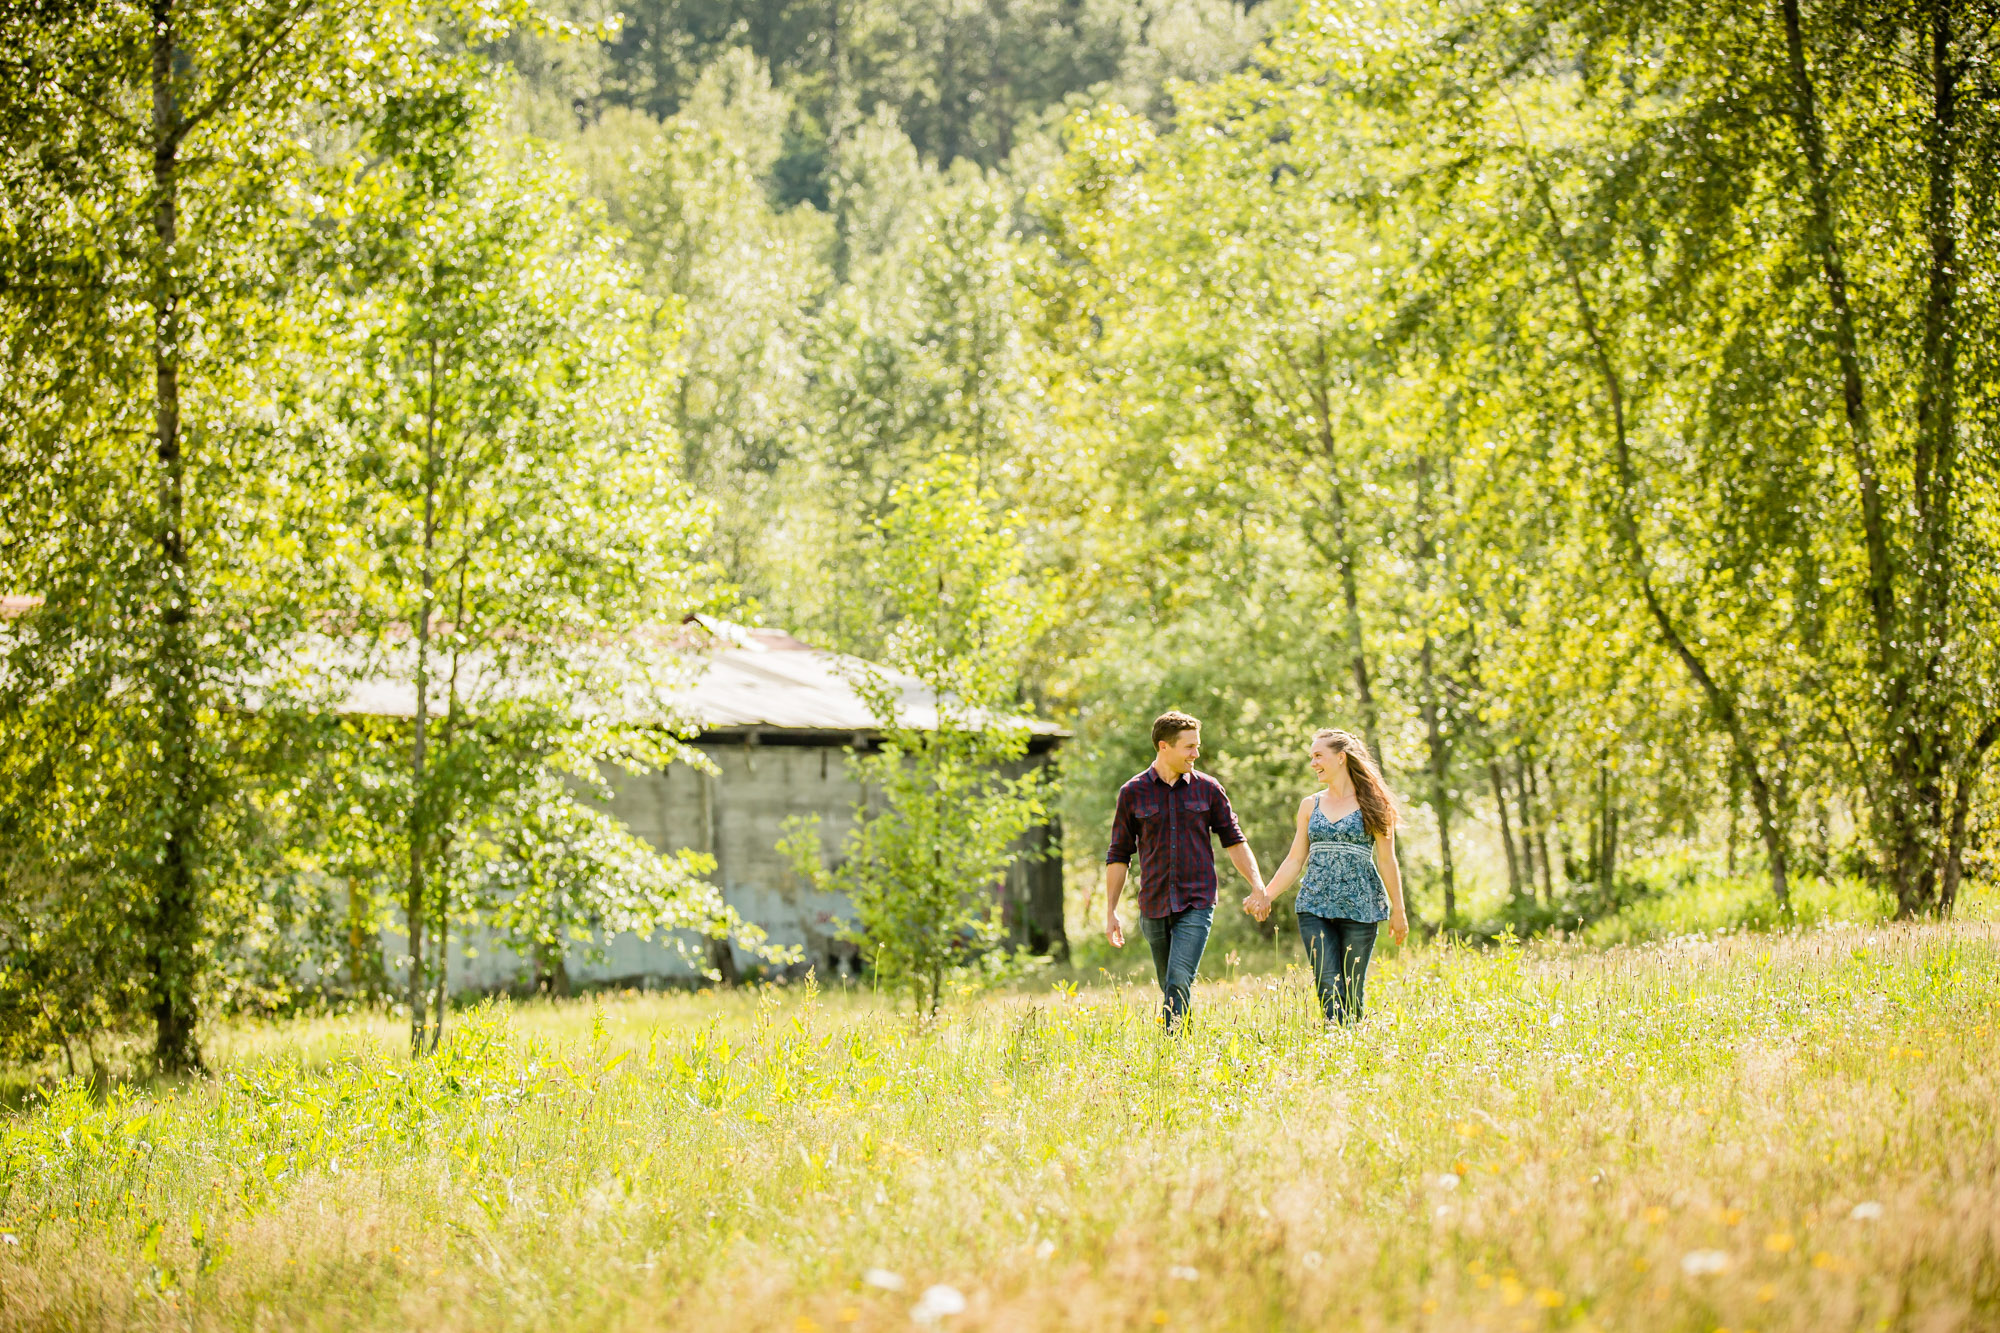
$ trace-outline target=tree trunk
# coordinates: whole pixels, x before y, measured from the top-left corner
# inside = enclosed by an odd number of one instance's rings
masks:
[[[1595,869],[1599,900],[1607,909],[1613,900],[1617,857],[1618,819],[1615,784],[1608,768],[1600,762],[1599,771],[1599,833]]]
[[[1329,485],[1327,515],[1333,531],[1332,553],[1339,578],[1344,614],[1344,632],[1363,738],[1371,751],[1379,770],[1386,776],[1390,767],[1380,739],[1378,709],[1373,697],[1358,596],[1357,555],[1343,490],[1337,444],[1331,422],[1332,401],[1329,354],[1324,337],[1317,340],[1310,390],[1316,414],[1315,431]]]
[[[1785,840],[1778,822],[1777,806],[1733,693],[1725,689],[1694,650],[1658,594],[1638,523],[1638,480],[1627,429],[1624,390],[1610,338],[1603,327],[1571,251],[1568,234],[1555,203],[1553,193],[1527,139],[1525,124],[1517,119],[1530,175],[1549,223],[1556,257],[1577,306],[1579,322],[1605,393],[1618,498],[1610,518],[1646,608],[1668,650],[1679,659],[1702,692],[1711,715],[1730,738],[1750,783],[1769,857],[1771,892],[1785,919],[1792,919]],[[1797,0],[1781,0],[1794,13]]]
[[[1542,900],[1545,904],[1554,905],[1552,870],[1546,834],[1546,817],[1540,808],[1539,793],[1533,760],[1516,754],[1516,774],[1521,800],[1524,846],[1529,845],[1531,836],[1535,864],[1539,873]]]
[[[430,1013],[431,1021],[426,1048],[427,1053],[435,1053],[439,1045],[447,1011],[448,993],[448,907],[449,891],[447,882],[440,875],[436,893],[436,916],[433,934],[435,940],[436,962],[434,972],[433,995]]]
[[[1962,771],[1947,810],[1945,790],[1950,777],[1952,713],[1940,697],[1940,671],[1951,646],[1955,577],[1953,538],[1956,480],[1959,263],[1957,236],[1959,63],[1953,57],[1952,4],[1938,3],[1929,7],[1932,102],[1927,145],[1929,161],[1926,225],[1930,253],[1912,485],[1917,521],[1917,553],[1912,643],[1922,659],[1911,688],[1910,722],[1899,737],[1908,751],[1912,782],[1920,794],[1913,807],[1927,818],[1916,840],[1927,855],[1911,892],[1912,910],[1948,914],[1945,883],[1957,854],[1958,792],[1969,790],[1968,774],[1976,782],[1977,764]]]
[[[154,692],[158,702],[165,818],[147,948],[155,1035],[154,1059],[162,1071],[179,1072],[203,1067],[197,1040],[196,956],[201,932],[196,864],[203,783],[200,779],[195,667],[190,639],[191,585],[185,525],[185,463],[181,435],[182,295],[177,277],[179,148],[184,132],[173,72],[179,53],[173,0],[153,0],[151,7],[152,174],[155,253],[153,351],[155,387],[155,444],[158,463],[158,544],[164,585],[159,608],[161,639],[154,671]]]
[[[1947,847],[1940,888],[1938,914],[1948,919],[1954,911],[1957,894],[1962,877],[1963,855],[1971,800],[1982,773],[1986,753],[2000,737],[2000,716],[1988,722],[1975,739],[1961,768],[1954,793]]]
[[[1929,6],[1928,67],[1932,82],[1927,155],[1926,233],[1930,252],[1911,499],[1916,518],[1918,583],[1910,607],[1912,622],[1927,641],[1907,646],[1900,641],[1890,518],[1880,485],[1855,315],[1852,311],[1816,90],[1807,62],[1799,0],[1780,0],[1794,121],[1803,154],[1808,192],[1807,245],[1817,258],[1830,315],[1829,335],[1840,374],[1867,561],[1866,597],[1874,630],[1869,659],[1881,685],[1882,754],[1889,781],[1873,808],[1891,868],[1899,919],[1939,909],[1942,863],[1950,858],[1944,802],[1948,718],[1935,699],[1932,671],[1946,647],[1937,627],[1950,623],[1951,577],[1948,550],[1956,437],[1956,301],[1957,88],[1961,72],[1952,54],[1951,6]],[[1925,666],[1913,671],[1905,648],[1921,647]]]
[[[424,456],[422,553],[420,597],[412,628],[417,642],[407,898],[410,961],[407,993],[411,1022],[411,1056],[422,1055],[427,1041],[425,942],[428,879],[427,844],[429,839],[427,773],[429,655],[435,587],[436,467],[436,344],[430,343]]]
[[[1510,823],[1508,808],[1508,796],[1497,760],[1489,759],[1487,766],[1490,785],[1497,810],[1507,867],[1510,898],[1517,904],[1522,900],[1522,879],[1520,863]]]
[[[1425,691],[1421,711],[1427,739],[1430,800],[1438,825],[1441,879],[1443,891],[1443,925],[1448,930],[1457,924],[1454,862],[1451,843],[1448,785],[1449,740],[1444,733],[1433,673],[1433,643],[1426,633],[1419,653]]]
[[[1732,753],[1729,770],[1727,836],[1727,873],[1732,876],[1736,873],[1737,867],[1739,828],[1739,816],[1741,797],[1741,769]]]
[[[1437,821],[1443,894],[1443,927],[1451,930],[1457,923],[1454,861],[1451,846],[1448,784],[1449,750],[1436,671],[1433,638],[1426,627],[1420,649],[1422,695],[1421,712],[1426,731],[1430,802]],[[1431,565],[1436,553],[1430,506],[1430,458],[1426,449],[1417,455],[1415,522],[1417,529],[1416,562],[1418,567],[1420,592],[1428,599]],[[1430,607],[1421,608],[1427,622]]]
[[[1380,771],[1386,776],[1389,770],[1388,760],[1380,738],[1378,709],[1373,696],[1365,646],[1363,624],[1359,609],[1355,554],[1350,534],[1344,501],[1339,492],[1336,479],[1331,507],[1335,516],[1340,554],[1338,569],[1342,591],[1347,647],[1364,737]]]

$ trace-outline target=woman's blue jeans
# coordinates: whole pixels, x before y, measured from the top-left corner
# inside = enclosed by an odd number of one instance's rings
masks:
[[[1312,966],[1318,999],[1328,1022],[1356,1023],[1362,1015],[1366,972],[1380,923],[1328,918],[1301,911],[1297,915],[1300,936]]]
[[[1169,1033],[1177,1029],[1191,1002],[1191,988],[1211,929],[1214,908],[1189,908],[1159,918],[1141,917],[1140,925],[1152,952],[1163,995],[1162,1020]]]

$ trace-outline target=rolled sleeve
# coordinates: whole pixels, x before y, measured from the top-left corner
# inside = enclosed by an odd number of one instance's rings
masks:
[[[1211,803],[1209,821],[1211,828],[1218,837],[1221,845],[1225,849],[1243,843],[1245,839],[1225,791],[1217,783],[1215,800]]]
[[[1121,789],[1116,806],[1109,847],[1106,856],[1106,864],[1130,864],[1136,851],[1136,832],[1129,792]]]

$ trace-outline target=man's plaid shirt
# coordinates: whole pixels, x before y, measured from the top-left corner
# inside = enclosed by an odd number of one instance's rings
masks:
[[[1144,918],[1160,918],[1193,908],[1214,907],[1217,895],[1217,878],[1209,834],[1218,835],[1224,849],[1245,841],[1222,785],[1207,774],[1191,771],[1171,786],[1150,766],[1120,787],[1106,863],[1130,863],[1136,851],[1140,864],[1139,910]]]

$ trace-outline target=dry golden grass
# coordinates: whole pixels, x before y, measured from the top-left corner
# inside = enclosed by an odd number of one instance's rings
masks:
[[[1370,1020],[1357,1031],[1321,1035],[1297,974],[1203,986],[1195,1029],[1171,1040],[1151,1028],[1151,996],[1134,986],[983,1000],[925,1028],[865,1001],[833,996],[647,997],[466,1016],[440,1058],[411,1066],[386,1020],[236,1030],[219,1043],[216,1079],[95,1100],[70,1089],[0,1124],[0,1327],[901,1329],[961,1294],[964,1310],[928,1316],[948,1329],[1203,1328],[1938,1330],[2000,1328],[2000,929],[1973,924],[1690,942],[1623,951],[1416,949],[1385,959],[1371,979]]]

